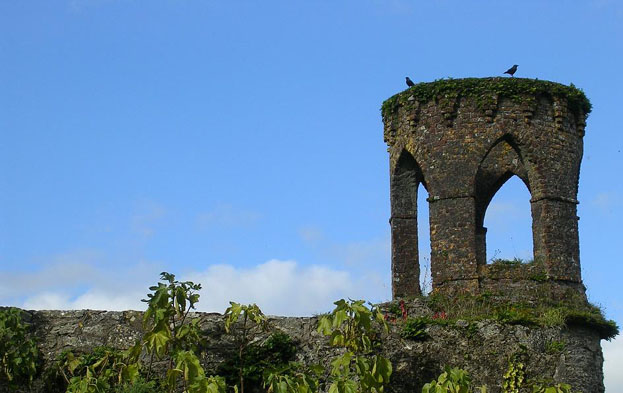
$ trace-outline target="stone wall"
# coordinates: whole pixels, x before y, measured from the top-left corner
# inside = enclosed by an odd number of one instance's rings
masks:
[[[528,378],[537,377],[552,378],[556,381],[570,383],[576,390],[586,393],[600,393],[604,391],[602,369],[603,358],[598,333],[581,327],[559,328],[537,328],[502,324],[491,321],[472,323],[459,321],[448,326],[431,325],[427,329],[429,338],[420,342],[401,338],[398,325],[392,325],[392,332],[382,340],[381,351],[393,361],[394,371],[389,391],[399,393],[420,392],[423,385],[439,375],[445,365],[461,367],[469,371],[475,383],[488,385],[490,392],[500,393],[503,373],[507,370],[509,357],[524,350]],[[32,324],[47,368],[63,350],[86,352],[97,346],[106,345],[122,349],[131,345],[140,337],[142,313],[133,311],[115,312],[82,310],[78,311],[25,311],[25,319]],[[297,342],[297,357],[300,362],[326,364],[337,351],[327,346],[327,339],[316,332],[317,318],[297,318],[273,317],[269,320],[273,328],[285,332]],[[200,318],[202,327],[209,340],[201,361],[208,372],[213,372],[232,348],[231,338],[224,332],[222,314],[197,313],[192,316]],[[416,301],[409,303],[409,315],[432,315],[423,302]],[[40,378],[28,392],[45,393]],[[564,349],[552,352],[547,345],[554,342],[564,343]]]
[[[389,99],[383,107],[384,135],[389,148],[391,184],[392,273],[394,299],[420,294],[417,240],[417,190],[421,183],[429,194],[432,281],[434,290],[447,293],[466,292],[479,293],[486,278],[486,229],[483,224],[486,210],[495,193],[511,176],[518,176],[530,191],[534,247],[534,260],[539,262],[547,279],[564,287],[574,287],[577,292],[584,293],[580,273],[578,229],[576,211],[578,183],[586,115],[591,106],[579,90],[550,82],[520,79],[472,78],[419,84]],[[586,106],[576,104],[583,98]],[[427,97],[422,91],[433,91]]]

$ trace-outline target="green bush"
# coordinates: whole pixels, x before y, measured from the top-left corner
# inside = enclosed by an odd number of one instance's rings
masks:
[[[451,368],[447,366],[445,370],[437,379],[425,384],[422,390],[422,393],[472,393],[474,389],[471,383],[471,379],[469,375],[466,371],[459,368]],[[486,393],[486,387],[482,386],[477,389],[482,393]]]
[[[153,380],[147,381],[142,378],[138,378],[134,383],[128,384],[128,383],[121,385],[117,386],[115,393],[164,393],[167,391],[158,385],[157,381]]]
[[[21,311],[15,308],[0,309],[0,383],[4,383],[12,388],[32,382],[33,378],[37,374],[39,362],[39,353],[35,341],[29,337],[28,330],[28,326],[22,322]]]
[[[284,368],[294,359],[296,351],[296,345],[287,334],[280,332],[275,332],[262,343],[254,343],[247,346],[240,357],[238,350],[232,352],[231,355],[220,364],[217,370],[217,374],[225,378],[227,385],[232,386],[239,384],[240,380],[240,369],[242,369],[242,374],[245,390],[249,392],[255,392],[262,391],[264,371],[270,370]]]

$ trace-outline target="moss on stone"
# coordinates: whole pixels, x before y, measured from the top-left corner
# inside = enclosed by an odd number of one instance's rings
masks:
[[[609,340],[619,335],[619,329],[616,322],[605,318],[601,309],[579,298],[569,298],[562,302],[554,301],[545,297],[538,302],[510,302],[502,296],[488,293],[479,295],[471,295],[467,294],[453,297],[440,294],[433,294],[423,298],[436,316],[443,312],[444,319],[431,318],[430,324],[451,324],[459,320],[466,321],[470,323],[482,320],[495,320],[504,324],[544,327],[584,326],[597,332],[601,339]]]
[[[477,104],[481,107],[494,102],[496,97],[500,98],[504,97],[520,103],[526,102],[531,97],[555,97],[567,100],[569,109],[576,115],[581,113],[585,116],[591,112],[592,106],[582,90],[577,88],[572,84],[568,86],[554,82],[535,79],[490,77],[490,78],[441,79],[431,82],[419,83],[412,87],[391,97],[383,102],[381,110],[384,117],[392,113],[399,107],[407,104],[409,100],[424,103],[440,98],[448,98],[469,97],[476,98]]]

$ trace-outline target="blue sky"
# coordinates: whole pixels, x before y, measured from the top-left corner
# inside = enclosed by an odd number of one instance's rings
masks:
[[[227,300],[256,302],[269,313],[294,315],[326,311],[337,297],[348,296],[380,301],[389,299],[389,188],[388,161],[379,109],[383,100],[404,89],[407,74],[416,82],[444,78],[498,76],[512,64],[519,64],[518,76],[572,83],[584,90],[595,108],[588,119],[579,195],[581,262],[590,300],[604,306],[607,316],[623,325],[623,300],[619,288],[623,271],[619,249],[623,216],[623,140],[620,117],[623,94],[623,4],[617,0],[573,1],[413,1],[399,0],[329,1],[210,1],[62,0],[0,3],[0,303],[30,308],[138,308],[147,288],[163,269],[205,284],[200,305],[203,310],[223,311]],[[488,257],[531,257],[529,192],[513,178],[498,192],[487,213]],[[623,365],[623,345],[620,339],[606,344],[606,388],[623,390],[623,377],[613,371]],[[427,228],[422,224],[420,245],[424,266],[427,252]],[[426,208],[421,209],[421,223],[426,224]]]

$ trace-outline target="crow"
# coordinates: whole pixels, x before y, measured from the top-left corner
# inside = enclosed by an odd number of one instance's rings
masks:
[[[518,65],[514,64],[516,65],[514,65],[506,71],[505,70],[504,74],[508,74],[512,76],[510,77],[513,77],[515,72],[517,71]]]
[[[407,86],[411,87],[415,86],[414,82],[407,76],[406,78],[406,82]]]

